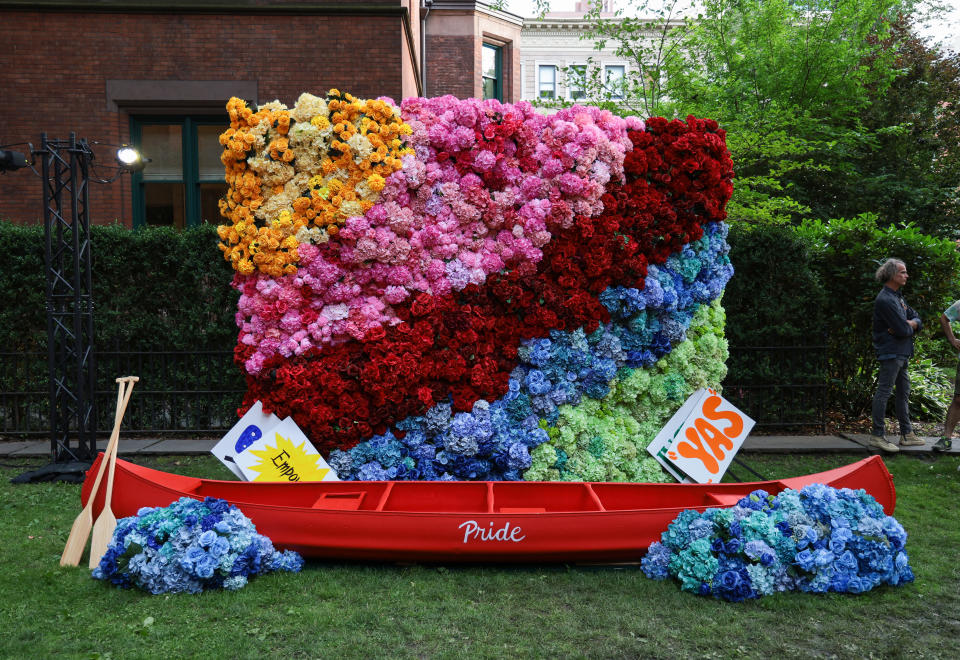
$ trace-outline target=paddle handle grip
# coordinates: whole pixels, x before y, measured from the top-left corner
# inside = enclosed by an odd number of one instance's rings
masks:
[[[125,389],[122,408],[118,407],[115,419],[115,424],[104,458],[108,463],[108,474],[107,485],[104,502],[104,510],[109,509],[112,495],[115,467],[115,463],[118,452],[119,440],[119,434],[122,420],[129,402],[132,392],[135,383],[139,381],[139,377],[135,376],[119,377],[116,382],[121,383],[121,388]]]

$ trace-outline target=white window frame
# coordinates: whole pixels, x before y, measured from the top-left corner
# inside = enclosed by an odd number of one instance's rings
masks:
[[[618,99],[623,99],[624,97],[623,93],[614,94],[613,89],[610,85],[610,73],[611,69],[619,69],[622,71],[622,75],[620,79],[622,82],[622,86],[626,84],[627,67],[625,63],[620,62],[618,63],[604,63],[604,85],[607,86],[611,98]]]
[[[539,63],[538,61],[537,65],[536,98],[539,99],[556,100],[558,98],[557,93],[557,73],[559,65],[555,63]],[[553,95],[545,98],[542,94],[543,88],[543,82],[541,77],[544,68],[549,67],[553,68],[552,91]]]
[[[583,76],[581,85],[579,89],[582,95],[578,98],[574,98],[573,94],[575,90],[575,88],[569,84],[570,80],[570,74],[568,73],[565,80],[566,86],[566,97],[570,100],[575,102],[587,100],[586,87],[586,81],[588,70],[588,64],[585,62],[575,62],[567,65],[567,69],[571,69],[575,67],[582,67],[583,71]]]

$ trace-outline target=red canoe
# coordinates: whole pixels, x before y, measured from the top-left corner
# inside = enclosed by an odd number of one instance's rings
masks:
[[[166,506],[183,496],[199,499],[209,496],[221,498],[239,507],[279,549],[293,549],[308,557],[394,561],[493,562],[636,562],[682,510],[733,506],[742,497],[759,488],[773,494],[815,483],[841,488],[864,489],[880,503],[888,515],[893,513],[896,498],[892,479],[880,457],[873,456],[843,467],[807,476],[764,482],[717,484],[590,483],[582,482],[357,482],[261,483],[210,480],[170,474],[117,460],[112,509],[117,518],[134,515],[143,506]],[[89,472],[81,494],[85,505],[102,455]],[[95,506],[94,517],[102,505],[102,493]]]

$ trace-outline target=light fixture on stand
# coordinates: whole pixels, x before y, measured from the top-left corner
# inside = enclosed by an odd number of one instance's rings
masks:
[[[144,158],[138,150],[128,145],[122,145],[116,152],[116,159],[122,170],[130,172],[138,172],[143,170],[145,166],[150,160]]]
[[[95,156],[88,142],[71,133],[69,139],[50,139],[43,133],[39,150],[30,149],[30,163],[24,154],[4,149],[0,152],[0,170],[7,171],[29,166],[42,179],[45,241],[45,270],[47,311],[48,374],[50,406],[51,465],[17,477],[18,481],[48,480],[53,476],[69,480],[81,465],[88,464],[96,455],[97,416],[95,406],[96,371],[93,326],[92,254],[91,250],[88,182],[110,184],[126,172],[140,171],[149,160],[129,145],[120,145],[115,154],[116,162],[115,171],[104,177],[96,173]],[[40,159],[41,172],[34,168],[33,159]]]

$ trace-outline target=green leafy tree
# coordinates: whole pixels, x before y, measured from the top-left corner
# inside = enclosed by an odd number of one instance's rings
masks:
[[[891,42],[897,44],[895,67],[898,76],[887,88],[870,93],[870,102],[861,113],[864,130],[869,137],[853,145],[856,149],[846,157],[850,167],[810,175],[807,180],[794,182],[798,198],[810,207],[814,217],[850,217],[866,211],[876,211],[886,221],[901,225],[911,223],[929,233],[941,233],[956,236],[960,231],[960,111],[960,55],[954,52],[942,52],[926,43],[914,33],[914,28],[907,18],[901,18],[892,25]]]
[[[734,196],[728,206],[731,218],[756,223],[790,223],[812,214],[809,191],[799,190],[809,181],[816,181],[835,170],[853,169],[849,162],[874,138],[860,117],[875,95],[883,93],[895,79],[896,36],[890,27],[899,14],[910,11],[914,0],[704,0],[696,16],[679,11],[680,3],[669,0],[658,10],[645,0],[637,0],[623,14],[654,17],[651,21],[634,19],[604,20],[594,5],[595,28],[592,36],[599,48],[611,43],[619,55],[630,59],[635,72],[622,105],[625,110],[679,117],[689,113],[715,118],[725,127],[737,174]]]

